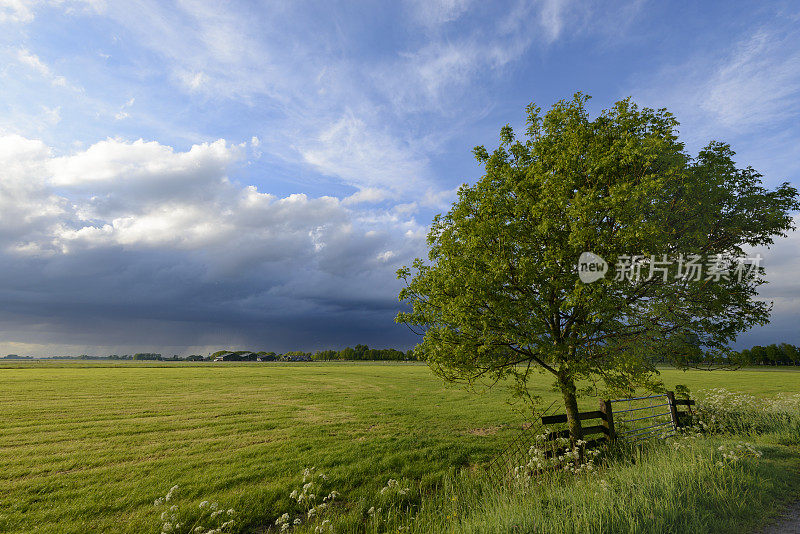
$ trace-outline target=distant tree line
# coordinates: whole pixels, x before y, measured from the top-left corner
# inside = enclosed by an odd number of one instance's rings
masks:
[[[230,351],[222,350],[211,354],[210,360],[239,361],[333,361],[337,360],[360,361],[404,361],[417,360],[413,350],[402,351],[395,349],[378,349],[370,348],[364,344],[359,344],[354,347],[349,347],[339,350],[322,350],[314,352],[292,351],[281,353],[262,351],[258,352],[246,351]]]
[[[168,361],[281,361],[285,362],[308,361],[409,361],[418,360],[413,350],[403,351],[391,348],[385,349],[375,349],[363,344],[359,344],[354,347],[349,347],[339,350],[322,350],[313,352],[295,351],[280,353],[269,351],[252,351],[242,350],[236,351],[220,350],[206,356],[195,354],[183,357],[176,355],[170,356],[164,356],[160,353],[142,353],[118,355],[114,354],[107,356],[91,356],[87,355],[73,356],[53,356],[52,359],[111,360]],[[9,355],[4,358],[17,359],[24,358],[14,355]]]
[[[758,345],[749,349],[745,349],[739,352],[734,356],[736,363],[745,366],[762,366],[766,365],[775,366],[800,366],[800,348],[796,346],[786,343],[763,346]]]
[[[402,361],[417,360],[413,350],[403,351],[392,349],[375,349],[363,344],[359,344],[352,348],[348,347],[339,351],[333,350],[326,350],[318,351],[312,354],[309,353],[312,360],[317,361],[346,360],[365,360]]]
[[[349,347],[339,350],[322,350],[314,352],[294,351],[280,353],[265,351],[235,351],[221,350],[205,356],[195,354],[182,357],[177,355],[164,357],[161,353],[143,353],[103,356],[53,356],[52,359],[110,360],[171,361],[211,361],[222,358],[226,361],[282,361],[286,362],[301,361],[414,361],[418,359],[413,350],[403,351],[391,348],[385,349],[371,348],[364,344],[359,344],[354,347]],[[735,364],[743,366],[800,366],[800,347],[786,343],[763,346],[758,345],[733,354],[729,360],[710,362],[701,358],[702,352],[698,350],[698,358],[687,357],[687,363],[699,363]],[[8,354],[2,359],[32,359],[32,356],[21,356],[14,354]],[[656,363],[668,363],[659,359]]]
[[[138,353],[121,355],[114,354],[106,356],[78,355],[80,356],[54,356],[50,359],[69,359],[92,360],[138,360],[161,361],[201,361],[210,359],[201,355],[192,355],[184,357],[176,355],[166,357],[159,353]]]

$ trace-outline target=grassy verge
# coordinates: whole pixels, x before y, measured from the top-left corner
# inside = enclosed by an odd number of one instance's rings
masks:
[[[718,447],[734,448],[739,440],[711,438],[699,438],[678,449],[658,444],[638,451],[627,460],[619,460],[591,475],[568,480],[547,479],[534,484],[525,491],[510,491],[496,488],[490,481],[457,479],[450,482],[440,498],[422,508],[416,519],[407,524],[416,532],[454,532],[489,533],[498,532],[587,533],[603,532],[678,533],[747,532],[762,524],[791,495],[800,495],[800,454],[788,447],[761,442],[754,445],[763,454],[762,458],[725,462],[720,467]]]
[[[560,472],[532,478],[519,478],[508,488],[477,473],[465,472],[446,478],[435,492],[418,497],[411,483],[400,481],[396,487],[410,489],[402,495],[393,490],[374,496],[370,509],[365,514],[366,502],[324,524],[312,520],[310,525],[284,529],[302,532],[343,532],[556,533],[712,533],[751,532],[763,525],[787,503],[800,497],[800,399],[796,396],[757,402],[747,396],[713,389],[704,398],[698,426],[677,437],[656,440],[639,447],[619,447],[609,452],[596,470],[576,476]]]

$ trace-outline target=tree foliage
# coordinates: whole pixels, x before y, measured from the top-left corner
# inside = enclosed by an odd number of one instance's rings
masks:
[[[762,365],[800,365],[800,347],[786,343],[772,344],[765,346],[756,345],[750,349],[745,349],[736,354],[733,359],[738,364],[747,366]]]
[[[564,397],[573,435],[580,432],[574,421],[576,384],[581,378],[615,391],[629,391],[638,386],[659,387],[653,360],[663,358],[683,366],[703,355],[714,357],[730,352],[729,345],[740,331],[767,322],[770,306],[753,298],[764,280],[761,266],[743,277],[737,277],[737,258],[744,256],[744,246],[769,245],[793,227],[789,211],[798,209],[797,191],[786,183],[771,191],[761,186],[761,175],[751,168],[738,169],[729,145],[712,141],[695,158],[687,154],[677,135],[678,121],[664,109],[640,108],[627,98],[590,120],[586,107],[589,97],[579,93],[570,100],[559,101],[544,115],[536,105],[528,105],[526,137],[518,140],[510,125],[500,129],[500,146],[491,153],[481,145],[473,151],[485,174],[473,185],[463,185],[449,212],[435,217],[428,237],[429,262],[418,259],[397,273],[407,283],[399,298],[410,306],[396,317],[425,336],[417,350],[437,374],[450,381],[514,378],[522,394],[531,370],[550,372]],[[637,280],[616,279],[612,274],[591,284],[581,283],[575,271],[580,255],[590,250],[614,266],[627,256],[640,255],[642,273],[657,259],[673,261],[668,277],[644,276]],[[693,280],[678,276],[676,260],[690,255],[717,256],[724,268],[719,280]]]

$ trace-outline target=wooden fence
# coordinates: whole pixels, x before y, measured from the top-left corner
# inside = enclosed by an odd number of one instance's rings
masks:
[[[598,410],[578,413],[585,445],[584,449],[596,448],[618,439],[633,442],[674,434],[681,427],[687,424],[691,418],[694,400],[675,398],[674,392],[668,390],[665,394],[623,399],[600,400]],[[565,426],[567,422],[567,414],[552,414],[556,403],[552,403],[542,414],[538,421],[524,427],[489,464],[489,471],[499,481],[506,480],[515,468],[526,463],[530,448],[534,446],[544,449],[545,458],[561,454],[569,447],[563,441],[570,438],[569,430]],[[544,443],[538,441],[544,436]]]
[[[633,398],[606,400],[599,400],[599,409],[595,411],[579,412],[579,420],[587,448],[618,439],[637,441],[675,432],[688,421],[695,401],[688,399],[676,399],[673,391],[669,391],[664,394]],[[543,425],[562,425],[567,423],[566,413],[556,415],[546,415],[541,418]],[[569,429],[554,430],[548,434],[548,439],[570,438]],[[678,410],[683,406],[687,407],[687,411]],[[584,427],[584,420],[592,423]],[[586,438],[591,436],[598,436],[591,439]]]

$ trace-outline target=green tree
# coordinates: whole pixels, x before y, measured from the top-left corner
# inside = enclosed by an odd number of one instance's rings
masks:
[[[748,366],[753,365],[753,355],[749,349],[743,349],[738,355],[736,359],[739,365]]]
[[[796,346],[789,344],[783,344],[782,346],[787,357],[787,365],[798,365],[798,360],[800,360],[800,352]]]
[[[752,360],[754,365],[765,365],[767,362],[767,354],[766,350],[763,346],[757,345],[751,349]]]
[[[518,141],[510,125],[500,129],[500,146],[490,154],[482,145],[473,151],[485,172],[475,185],[462,185],[450,212],[435,217],[428,237],[429,262],[418,259],[397,273],[406,283],[399,300],[410,306],[396,318],[425,336],[416,350],[444,380],[470,382],[514,377],[518,393],[527,395],[526,381],[533,370],[549,373],[562,394],[572,437],[581,437],[577,414],[577,386],[586,378],[616,392],[660,387],[654,363],[660,357],[686,367],[701,358],[721,360],[732,353],[728,346],[740,331],[768,321],[770,306],[752,298],[763,281],[764,269],[756,266],[741,276],[737,260],[744,255],[743,246],[768,245],[792,228],[791,210],[798,210],[797,191],[786,183],[774,190],[765,189],[756,170],[736,168],[729,145],[713,141],[694,158],[687,154],[677,136],[678,121],[666,110],[640,109],[628,98],[591,120],[586,109],[587,96],[577,93],[572,100],[557,102],[545,115],[533,104],[527,108],[527,136]],[[642,277],[608,275],[593,283],[580,282],[576,267],[582,253],[590,251],[605,259],[612,268],[625,265],[628,276],[638,268]],[[719,280],[684,276],[690,254],[714,259]],[[672,261],[662,277],[657,261]]]
[[[777,365],[780,359],[780,352],[776,344],[770,344],[765,347],[766,357],[767,363],[770,365]]]

